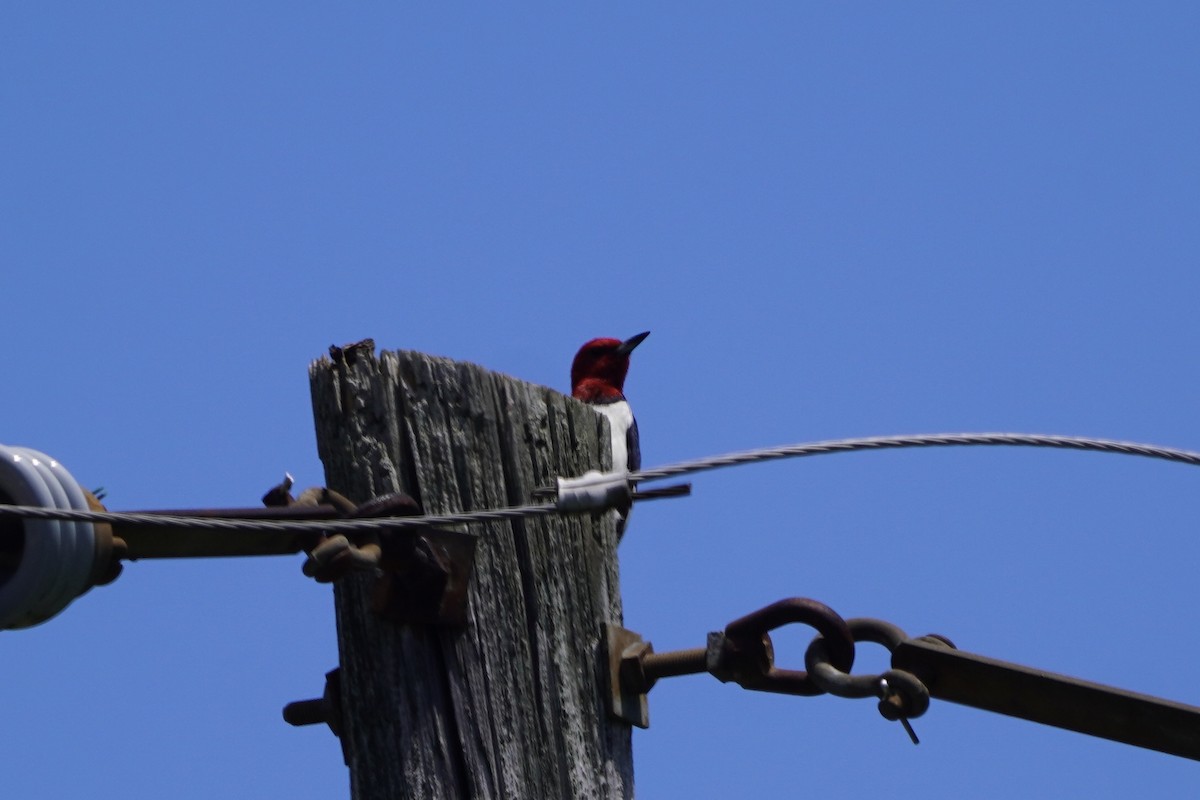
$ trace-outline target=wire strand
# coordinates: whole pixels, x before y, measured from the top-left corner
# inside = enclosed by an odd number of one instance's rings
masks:
[[[650,481],[721,468],[781,459],[866,450],[946,446],[1025,446],[1097,451],[1147,457],[1200,466],[1200,453],[1190,451],[1133,442],[1058,435],[1010,433],[945,433],[839,439],[755,449],[685,461],[630,473],[630,482]],[[333,520],[258,520],[52,509],[32,506],[0,505],[0,515],[39,519],[221,530],[289,532],[319,530],[333,532],[363,531],[491,522],[547,515],[592,512],[563,510],[552,503],[423,516]]]
[[[1060,435],[988,432],[984,433],[955,433],[885,436],[841,439],[763,448],[691,460],[636,472],[629,475],[632,481],[649,481],[731,466],[789,458],[857,451],[914,447],[956,446],[1025,446],[1085,450],[1143,456],[1193,465],[1200,465],[1200,453],[1191,451],[1132,442]]]
[[[445,514],[407,517],[385,517],[360,519],[304,520],[260,520],[119,512],[107,512],[55,509],[31,506],[0,505],[0,515],[35,519],[80,521],[100,523],[234,531],[260,531],[289,532],[318,530],[332,532],[358,532],[384,529],[415,528],[444,525],[491,522],[566,513],[553,504],[530,505]]]

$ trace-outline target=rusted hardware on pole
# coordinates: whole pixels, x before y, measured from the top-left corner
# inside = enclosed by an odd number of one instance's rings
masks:
[[[124,522],[113,524],[112,549],[114,564],[120,559],[227,557],[231,555],[264,555],[309,554],[301,571],[319,583],[331,583],[355,571],[381,571],[371,605],[378,614],[392,621],[426,625],[462,625],[467,616],[467,590],[474,561],[475,537],[445,529],[385,529],[352,535],[327,535],[321,530],[218,530],[181,528],[169,522],[154,524]],[[143,515],[232,519],[269,519],[280,522],[308,522],[326,519],[359,519],[420,516],[420,507],[404,493],[387,494],[357,506],[337,493],[324,488],[308,489],[297,498],[291,497],[292,475],[263,496],[264,509],[201,509],[181,511],[145,511]]]
[[[635,633],[613,625],[607,626],[613,714],[639,727],[648,727],[646,694],[659,678],[708,672],[723,682],[735,682],[747,689],[805,696],[822,693],[804,671],[782,669],[774,665],[774,651],[769,632],[794,622],[811,626],[836,645],[836,662],[848,670],[853,662],[853,640],[845,623],[836,613],[820,602],[804,598],[789,598],[775,603],[732,622],[723,631],[710,633],[706,647],[658,654]]]
[[[283,718],[289,724],[295,726],[326,724],[341,743],[344,723],[341,700],[341,676],[339,667],[326,673],[324,692],[321,698],[297,701],[287,704],[283,710]],[[344,741],[342,745],[344,763],[349,764]]]
[[[806,666],[814,682],[825,692],[843,698],[879,697],[878,712],[887,720],[900,722],[913,743],[918,744],[919,740],[909,720],[921,716],[928,709],[930,696],[927,688],[912,674],[894,668],[877,675],[850,675],[849,671],[834,665],[829,656],[829,645],[821,636],[810,643],[805,655]],[[890,650],[908,637],[901,629],[881,620],[862,618],[847,620],[847,625],[855,642],[869,642],[883,645]],[[947,638],[936,635],[923,637],[953,647]]]
[[[468,593],[477,541],[475,537],[441,529],[429,529],[418,535],[396,536],[386,542],[380,562],[382,572],[372,592],[372,609],[380,617],[399,623],[461,627],[467,623]]]
[[[372,607],[380,616],[399,623],[459,626],[466,620],[467,590],[474,561],[475,539],[470,536],[446,529],[384,529],[350,535],[327,535],[318,526],[308,530],[247,530],[191,529],[177,525],[121,521],[111,525],[109,552],[112,564],[109,571],[114,579],[120,571],[120,560],[167,558],[253,556],[308,553],[302,572],[320,583],[331,583],[354,571],[379,571]],[[151,516],[296,522],[417,516],[422,512],[416,502],[400,492],[383,496],[359,505],[324,487],[308,489],[297,498],[291,497],[291,476],[265,494],[263,508],[198,509],[135,512]]]
[[[304,573],[320,582],[332,582],[355,570],[382,570],[372,592],[372,607],[376,614],[397,623],[461,626],[466,622],[468,592],[476,544],[474,537],[446,529],[426,528],[421,530],[405,529],[384,530],[351,538],[340,534],[323,538],[309,551],[309,558],[303,566]],[[264,495],[264,503],[278,503],[288,508],[301,507],[304,503],[329,499],[341,512],[343,518],[373,518],[421,515],[421,509],[414,499],[403,493],[388,494],[355,506],[338,493],[323,488],[307,490],[294,500],[290,496],[291,476],[286,474],[284,482]]]
[[[475,541],[464,534],[425,526],[397,528],[385,523],[355,527],[348,534],[326,529],[319,522],[420,515],[416,502],[401,493],[386,494],[358,506],[328,488],[313,488],[293,498],[290,474],[262,497],[265,508],[188,509],[108,513],[97,495],[82,488],[60,463],[37,450],[0,445],[0,630],[30,627],[48,620],[94,586],[109,584],[121,574],[124,560],[309,554],[302,571],[319,582],[332,582],[354,571],[383,573],[370,602],[377,614],[401,623],[465,625],[467,590],[474,564]],[[549,513],[598,512],[613,506],[611,496],[637,500],[687,495],[691,486],[681,485],[633,493],[625,475],[596,475],[604,480],[597,483],[591,478],[559,482],[573,485],[569,503],[481,510],[468,515],[474,521]],[[361,352],[357,345],[334,353],[347,364]]]
[[[708,671],[723,682],[733,681],[747,689],[811,697],[823,692],[805,671],[778,668],[774,664],[774,652],[769,632],[785,625],[796,623],[813,627],[830,642],[831,661],[847,670],[852,666],[854,657],[854,641],[844,620],[825,604],[806,598],[790,598],[776,602],[730,623],[723,633],[708,634],[709,661]]]
[[[709,634],[708,647],[657,654],[639,635],[616,626],[607,626],[614,716],[645,728],[648,723],[646,694],[659,678],[707,671],[724,681],[733,680],[745,688],[798,695],[830,694],[848,698],[878,697],[878,710],[885,719],[902,722],[915,744],[917,740],[908,721],[925,713],[932,697],[1186,758],[1200,761],[1200,708],[960,651],[946,638],[935,634],[913,639],[891,623],[865,617],[845,621],[825,605],[793,597],[731,622],[724,632]],[[806,671],[782,670],[774,666],[769,631],[792,622],[803,622],[821,631],[805,652]],[[891,652],[891,668],[880,674],[850,675],[855,642],[879,643]]]

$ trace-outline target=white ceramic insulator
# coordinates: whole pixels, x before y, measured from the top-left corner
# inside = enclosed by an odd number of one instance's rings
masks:
[[[96,550],[94,527],[87,522],[24,519],[18,524],[23,538],[18,564],[0,571],[0,629],[24,628],[38,624],[61,612],[70,602],[89,588]],[[0,490],[12,504],[61,509],[89,510],[84,491],[65,468],[49,456],[29,448],[0,445]]]

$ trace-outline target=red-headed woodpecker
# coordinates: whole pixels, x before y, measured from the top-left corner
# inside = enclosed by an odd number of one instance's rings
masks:
[[[598,338],[585,343],[575,356],[571,370],[572,396],[593,406],[608,418],[611,436],[612,471],[616,472],[635,471],[642,467],[637,423],[622,390],[628,370],[630,353],[650,334],[648,330],[623,341],[611,338]],[[622,535],[629,508],[618,509],[618,535]]]

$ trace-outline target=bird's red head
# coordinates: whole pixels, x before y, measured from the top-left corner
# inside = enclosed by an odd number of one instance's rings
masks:
[[[611,338],[596,338],[584,344],[575,356],[571,370],[572,397],[588,402],[620,399],[623,395],[623,385],[629,366],[629,354],[649,335],[647,331],[623,341]]]

